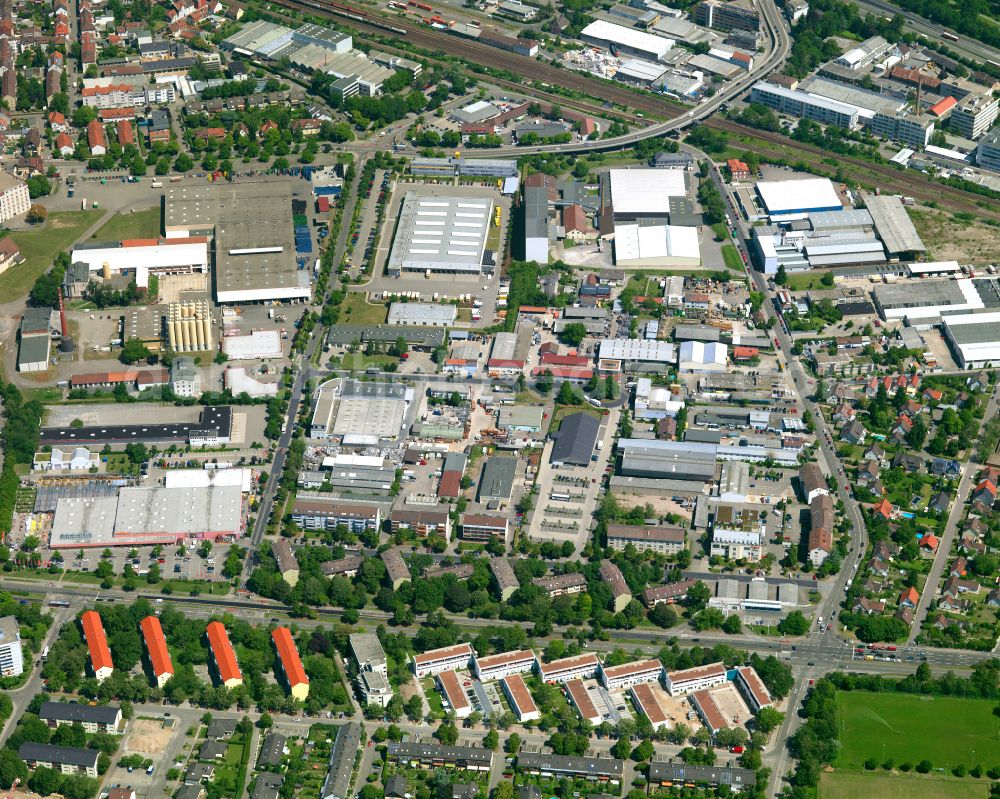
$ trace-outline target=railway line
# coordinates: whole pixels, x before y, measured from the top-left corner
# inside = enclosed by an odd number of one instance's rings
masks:
[[[595,98],[592,103],[549,93],[546,99],[574,109],[596,114],[608,111],[601,102],[632,109],[648,117],[664,119],[676,129],[685,127],[680,117],[694,113],[666,99],[634,92],[625,87],[477,42],[399,20],[382,18],[366,10],[328,0],[269,0],[272,4],[299,11],[305,11],[338,19],[361,31],[380,36],[405,36],[406,41],[426,50],[450,53],[469,62],[521,75],[532,81],[560,85]],[[883,181],[886,188],[926,201],[932,201],[948,211],[970,213],[983,218],[1000,220],[1000,209],[981,207],[977,203],[985,200],[962,190],[931,181],[919,175],[843,155],[836,155],[837,160],[846,168]],[[827,158],[835,155],[815,146],[793,141],[778,134],[754,129],[714,115],[702,122],[708,126],[735,135],[749,136],[782,147],[789,147],[815,158]],[[611,140],[546,148],[565,153],[598,149],[617,149],[624,144]],[[491,81],[505,86],[513,91],[524,91],[526,87],[516,82],[490,77]],[[661,135],[664,131],[654,125],[649,128],[649,136]],[[491,151],[483,149],[482,153],[485,157]]]

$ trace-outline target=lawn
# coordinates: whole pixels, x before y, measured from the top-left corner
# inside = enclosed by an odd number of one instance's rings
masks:
[[[26,260],[20,265],[6,271],[0,278],[0,296],[6,301],[17,299],[27,293],[38,277],[49,268],[60,251],[69,249],[89,227],[98,221],[106,213],[102,210],[90,210],[51,213],[45,225],[29,230],[11,232],[9,237],[17,244]]]
[[[988,781],[984,780],[945,778],[937,776],[890,774],[879,772],[850,773],[839,772],[821,774],[819,789],[819,799],[855,799],[866,796],[881,799],[985,799],[988,791]]]
[[[148,238],[158,238],[161,234],[161,211],[159,205],[147,209],[118,213],[108,220],[91,238],[101,241],[117,241],[125,239]]]
[[[738,271],[742,271],[743,267],[742,259],[738,251],[734,245],[730,244],[724,244],[721,249],[724,262],[727,268]]]
[[[784,288],[791,291],[801,291],[813,289],[824,289],[829,287],[823,285],[822,279],[826,272],[818,273],[811,272],[803,274],[789,274]]]
[[[369,303],[364,292],[349,292],[342,303],[341,323],[351,325],[372,325],[381,324],[386,321],[387,313],[385,305],[381,303],[377,304]]]
[[[986,765],[992,765],[1000,742],[1000,721],[992,713],[995,701],[946,697],[927,697],[899,694],[881,694],[857,691],[837,693],[837,711],[840,730],[841,751],[836,765],[841,768],[861,769],[866,759],[874,757],[880,762],[892,757],[897,765],[906,761],[915,764],[924,759],[930,760],[934,767],[950,768],[960,764],[972,767],[980,760]]]
[[[549,431],[550,433],[558,430],[562,422],[565,417],[574,413],[580,412],[598,419],[601,419],[604,415],[601,410],[585,404],[586,405],[566,406],[557,406],[552,416]]]

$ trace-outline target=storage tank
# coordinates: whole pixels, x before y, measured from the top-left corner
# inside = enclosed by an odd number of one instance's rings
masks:
[[[110,262],[104,262],[102,266],[102,275],[105,280],[109,280],[112,276]]]
[[[211,331],[211,321],[206,314],[201,320],[202,336],[204,346],[201,348],[204,350],[212,349],[213,345]]]

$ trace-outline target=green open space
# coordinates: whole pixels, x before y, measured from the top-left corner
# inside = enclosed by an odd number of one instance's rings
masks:
[[[51,213],[45,224],[28,230],[10,232],[10,237],[18,246],[25,262],[0,274],[0,296],[6,302],[16,299],[27,293],[40,275],[51,266],[58,253],[69,248],[86,230],[103,216],[104,210],[88,210]]]
[[[553,413],[549,431],[550,433],[558,430],[562,422],[566,416],[579,412],[592,417],[599,419],[603,417],[602,411],[586,404],[573,406],[558,406]]]
[[[724,262],[727,268],[738,271],[743,269],[742,259],[738,251],[734,245],[730,244],[724,244],[721,249]]]
[[[803,274],[790,274],[784,287],[790,291],[801,291],[814,289],[819,290],[819,289],[828,288],[822,285],[822,278],[825,272],[811,272]]]
[[[876,797],[880,799],[983,799],[987,796],[989,782],[984,780],[948,778],[940,776],[875,772],[849,772],[836,771],[821,774],[818,799],[857,799],[861,797]]]
[[[386,321],[387,313],[385,305],[381,303],[375,304],[369,303],[364,292],[349,292],[342,303],[340,320],[342,324],[353,325],[368,325],[381,324]]]
[[[147,209],[120,212],[108,220],[91,238],[100,241],[119,241],[125,239],[148,238],[158,238],[161,234],[161,210],[158,205]]]
[[[961,764],[971,768],[981,761],[988,766],[992,765],[1000,745],[1000,719],[993,715],[994,702],[983,699],[841,691],[837,693],[837,712],[841,749],[836,765],[841,768],[861,770],[867,758],[875,758],[880,764],[891,758],[898,764],[908,762],[915,765],[926,758],[934,767],[949,769]]]

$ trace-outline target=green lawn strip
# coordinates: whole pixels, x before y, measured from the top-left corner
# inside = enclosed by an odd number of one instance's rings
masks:
[[[963,763],[969,769],[981,761],[985,767],[992,767],[998,745],[1000,721],[992,712],[996,703],[990,700],[949,697],[929,697],[898,694],[841,691],[837,693],[837,714],[840,733],[841,751],[836,765],[841,768],[862,770],[866,759],[875,758],[880,764],[891,758],[897,765],[906,761],[915,765],[926,758],[934,767],[950,769]]]
[[[0,277],[0,297],[7,301],[19,298],[28,292],[38,277],[50,267],[59,252],[69,249],[89,227],[100,219],[106,211],[101,210],[53,212],[44,225],[27,230],[10,232],[10,238],[17,244],[26,262],[5,271]]]
[[[161,210],[158,205],[150,208],[128,212],[121,212],[110,218],[91,238],[98,241],[119,241],[124,239],[155,238],[161,236]]]
[[[743,266],[741,257],[735,246],[731,244],[724,244],[721,249],[724,262],[727,268],[734,270],[742,270]]]
[[[341,312],[340,323],[348,325],[372,325],[385,323],[387,314],[386,307],[383,303],[372,304],[367,301],[366,294],[362,291],[357,292],[348,292],[341,306]]]
[[[970,778],[961,779],[930,775],[905,774],[878,772],[849,772],[838,771],[823,773],[820,778],[818,799],[857,799],[861,797],[876,797],[880,799],[985,799],[988,793],[989,781],[985,779],[977,780]]]

